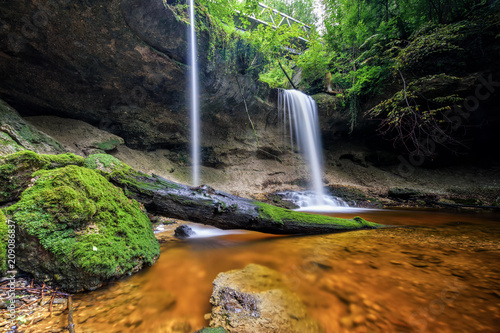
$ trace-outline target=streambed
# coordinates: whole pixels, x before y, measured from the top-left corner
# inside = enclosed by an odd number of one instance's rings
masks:
[[[312,236],[277,236],[245,231],[212,237],[181,240],[172,239],[163,244],[161,257],[154,266],[126,279],[120,280],[96,291],[74,295],[76,332],[193,332],[209,323],[204,317],[211,309],[209,301],[212,290],[212,282],[219,272],[242,268],[251,263],[263,265],[281,272],[288,287],[302,298],[311,315],[328,332],[498,332],[500,325],[500,215],[485,213],[450,213],[439,211],[384,210],[334,214],[341,217],[361,216],[370,221],[407,227],[359,231],[336,234]],[[37,331],[49,332],[67,325],[67,319],[65,315],[42,321],[34,327]]]

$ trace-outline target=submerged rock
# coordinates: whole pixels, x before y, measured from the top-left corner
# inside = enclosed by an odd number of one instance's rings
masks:
[[[175,234],[174,232],[175,237],[180,238],[187,238],[192,236],[196,234],[196,233],[192,228],[187,225],[181,225],[175,229]]]
[[[196,331],[196,333],[226,333],[227,331],[223,328],[222,327],[210,328],[204,327],[206,328],[204,328],[200,330]]]
[[[212,308],[210,327],[222,327],[228,332],[248,333],[285,332],[306,332],[311,333],[324,331],[319,324],[310,318],[304,305],[298,296],[286,288],[279,273],[266,267],[254,264],[250,264],[243,269],[220,273],[213,282],[214,286],[213,292],[210,300]]]
[[[58,286],[65,290],[72,292],[96,289],[106,281],[136,272],[146,266],[153,264],[159,255],[159,245],[154,236],[149,219],[141,209],[139,203],[126,197],[121,189],[115,187],[96,171],[77,166],[68,166],[53,170],[41,170],[33,174],[32,186],[24,191],[19,202],[6,210],[7,215],[16,222],[16,261],[17,267],[34,275],[36,279]]]

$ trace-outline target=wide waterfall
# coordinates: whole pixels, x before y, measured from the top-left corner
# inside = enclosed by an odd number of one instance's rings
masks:
[[[311,178],[312,188],[316,194],[311,197],[311,205],[320,206],[325,204],[325,196],[322,179],[322,169],[323,161],[317,107],[315,101],[309,96],[297,90],[280,90],[278,100],[278,108],[283,118],[285,135],[288,130],[290,132],[292,151],[295,143],[301,152],[307,162]]]
[[[197,52],[197,43],[195,29],[195,19],[194,0],[189,0],[190,27],[189,31],[188,40],[189,46],[188,50],[189,54],[188,55],[190,70],[190,97],[191,101],[190,105],[191,127],[191,149],[192,171],[192,185],[195,186],[199,185],[200,181],[200,129],[199,82],[198,75]]]

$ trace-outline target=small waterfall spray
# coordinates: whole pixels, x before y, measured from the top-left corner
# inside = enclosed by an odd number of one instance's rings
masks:
[[[195,29],[195,17],[194,0],[189,0],[189,6],[190,26],[188,40],[189,43],[188,54],[190,69],[190,97],[191,101],[190,106],[191,128],[191,149],[192,171],[192,186],[198,186],[200,182],[200,124],[199,87],[198,75],[197,52],[197,43]]]
[[[322,148],[320,136],[318,116],[316,103],[311,97],[296,90],[280,90],[278,100],[278,107],[283,116],[284,130],[286,134],[288,124],[291,140],[292,151],[294,144],[293,138],[295,135],[295,142],[301,152],[307,161],[312,180],[312,187],[315,193],[315,197],[312,205],[320,206],[325,204],[325,194],[323,189],[322,176],[322,166],[323,162],[322,155]]]

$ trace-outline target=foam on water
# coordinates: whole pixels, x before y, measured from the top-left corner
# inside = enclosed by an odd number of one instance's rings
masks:
[[[245,232],[241,230],[224,230],[209,226],[201,225],[196,225],[190,224],[189,227],[196,233],[188,238],[204,238],[221,236],[235,234],[241,234]]]
[[[323,194],[321,200],[318,200],[317,193],[313,191],[293,192],[289,192],[285,192],[279,193],[284,199],[292,202],[300,208],[294,210],[297,211],[319,213],[329,213],[333,212],[344,213],[353,213],[363,211],[369,211],[374,209],[355,207],[351,207],[342,199],[338,197]],[[324,202],[320,206],[316,202]]]

